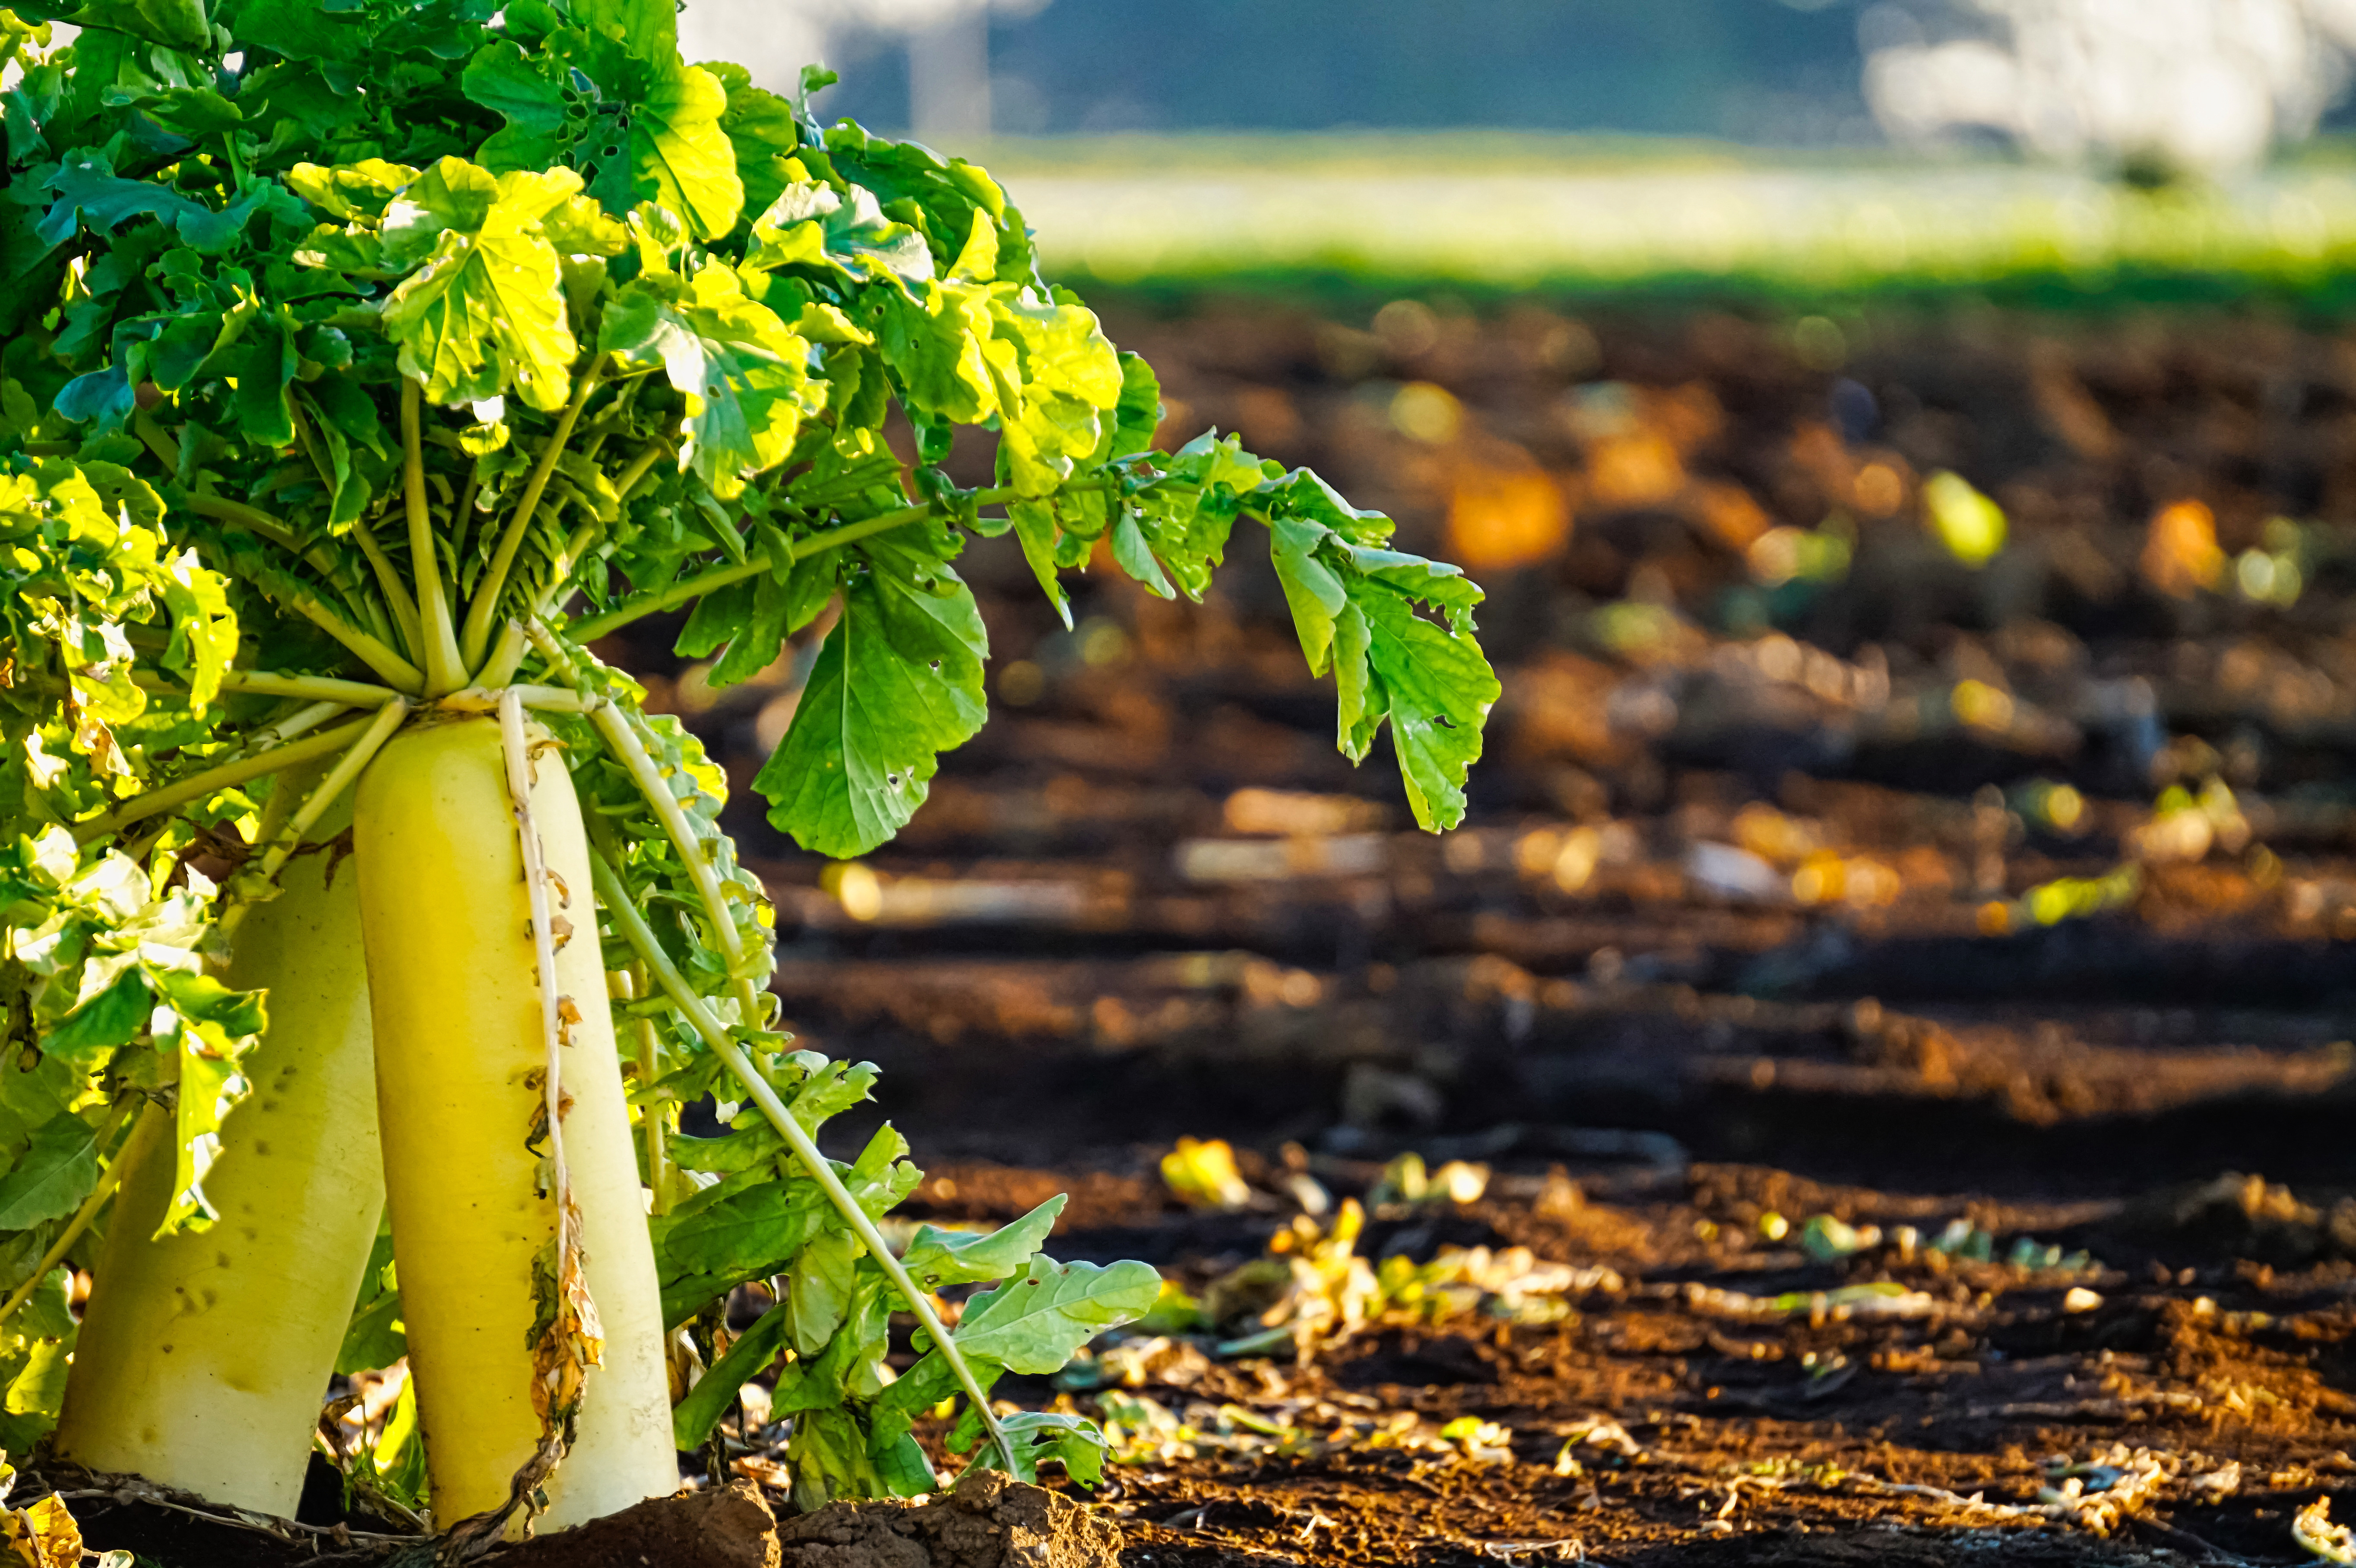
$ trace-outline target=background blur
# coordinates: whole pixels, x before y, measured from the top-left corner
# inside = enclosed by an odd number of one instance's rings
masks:
[[[814,57],[845,73],[819,103],[989,166],[1038,233],[1045,259],[1162,377],[1165,446],[1216,428],[1398,519],[1403,547],[1462,563],[1490,592],[1480,623],[1505,684],[1463,830],[1439,842],[1410,829],[1386,758],[1354,771],[1333,752],[1331,692],[1304,671],[1263,553],[1247,529],[1205,604],[1160,602],[1103,572],[1075,578],[1076,626],[1059,627],[1012,551],[978,544],[962,561],[991,627],[994,722],[950,758],[903,837],[851,867],[803,855],[739,799],[732,822],[779,901],[787,1016],[809,1040],[885,1065],[886,1110],[942,1150],[1123,1164],[1181,1134],[1377,1152],[1452,1136],[1537,1160],[1565,1125],[1665,1135],[1701,1159],[1757,1158],[1879,1181],[2120,1187],[2223,1168],[2343,1168],[2344,1139],[2283,1129],[2344,1115],[2356,1020],[2334,944],[2356,937],[2356,172],[2340,142],[2356,0],[1472,0],[1459,5],[698,0],[682,15],[690,57],[746,58],[780,90]],[[722,692],[650,623],[616,652],[746,780],[790,721],[814,645]],[[953,454],[960,483],[987,483],[987,439]]]
[[[1550,1471],[1408,1495],[1396,1474],[1346,1491],[1350,1531],[1301,1545],[1338,1501],[1323,1460],[1235,1462],[1323,1393],[1309,1360],[1258,1381],[1163,1338],[1114,1371],[1168,1408],[1098,1396],[1179,1479],[1127,1475],[1144,1517],[1204,1521],[1247,1559],[1472,1563],[1593,1543],[1614,1563],[1703,1560],[1743,1564],[2146,1563],[2146,1548],[2284,1562],[2290,1505],[2347,1469],[2356,1211],[2356,165],[2343,142],[2356,0],[1329,0],[696,5],[685,16],[713,55],[761,49],[775,86],[813,55],[846,72],[819,103],[985,163],[1039,234],[1044,258],[1161,377],[1165,446],[1215,428],[1397,519],[1402,546],[1465,565],[1503,687],[1458,832],[1416,832],[1385,754],[1355,770],[1334,752],[1331,684],[1309,677],[1257,528],[1239,528],[1205,603],[1156,600],[1107,571],[1071,575],[1076,624],[1061,627],[1004,540],[961,557],[991,632],[992,716],[896,841],[852,865],[803,855],[738,797],[730,824],[777,902],[785,1014],[804,1046],[882,1064],[880,1104],[926,1159],[917,1213],[980,1222],[1069,1190],[1059,1254],[1162,1261],[1235,1332],[1366,1310],[1387,1327],[1323,1358],[1336,1384],[1515,1426]],[[1815,1462],[2021,1499],[2089,1497],[2156,1452],[2189,1477],[2232,1455],[2231,1505],[2187,1507],[2165,1539],[1879,1533],[1900,1504],[1754,1498],[1730,1482]],[[810,648],[723,692],[646,623],[616,653],[745,781],[795,713]],[[1479,1328],[1436,1329],[1412,1291],[1495,1259],[1564,1261],[1547,1304],[1484,1305]],[[1606,1470],[1566,1413],[1604,1409],[1696,1470]],[[987,483],[986,438],[952,454],[959,483]]]
[[[699,36],[751,58],[773,84],[789,84],[799,63],[820,58],[850,77],[830,105],[878,128],[1008,135],[1474,127],[1722,138],[1761,147],[1815,148],[1914,144],[1971,127],[2058,155],[2144,144],[2208,165],[2249,162],[2272,140],[2310,134],[2346,84],[2342,49],[2356,33],[2356,7],[2338,0],[1674,0],[1634,6],[1601,0],[1471,0],[1443,7],[1408,0],[1258,5],[1233,0],[716,0],[690,12]]]
[[[1814,285],[1925,273],[2002,275],[2035,260],[2079,271],[2112,263],[2235,272],[2311,262],[2356,229],[2332,134],[2347,123],[2356,0],[1532,0],[1259,5],[1219,0],[699,0],[683,16],[689,55],[750,59],[765,82],[788,89],[803,62],[822,59],[845,77],[819,101],[824,112],[969,152],[1008,176],[1053,260],[1068,273],[1120,282],[1308,267],[1522,286],[1736,272]],[[2199,194],[2165,210],[2121,196],[2158,187]]]

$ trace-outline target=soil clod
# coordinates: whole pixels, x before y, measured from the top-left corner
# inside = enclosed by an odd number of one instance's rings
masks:
[[[757,1485],[740,1479],[723,1488],[652,1499],[594,1522],[501,1549],[484,1560],[488,1568],[639,1568],[651,1563],[665,1568],[779,1568],[779,1550],[775,1519]]]
[[[1124,1541],[1119,1527],[1059,1494],[1016,1481],[996,1472],[972,1471],[951,1492],[921,1503],[839,1503],[780,1524],[783,1568],[1114,1568]]]

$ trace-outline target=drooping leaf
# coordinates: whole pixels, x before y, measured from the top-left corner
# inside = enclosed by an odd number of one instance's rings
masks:
[[[979,729],[986,714],[981,675],[988,640],[969,590],[938,555],[889,534],[862,550],[869,564],[846,585],[843,614],[819,653],[785,740],[756,777],[754,787],[771,802],[770,820],[811,851],[840,857],[862,855],[898,832],[923,802],[940,752],[960,744]]]
[[[883,1496],[884,1483],[856,1418],[848,1411],[821,1405],[798,1419],[787,1452],[794,1505],[802,1511],[813,1511],[837,1498]]]
[[[157,1233],[186,1228],[202,1230],[218,1218],[203,1190],[203,1179],[220,1151],[219,1131],[224,1115],[251,1088],[238,1068],[256,1044],[265,1021],[260,995],[234,991],[207,975],[175,969],[155,976],[162,1002],[170,1008],[166,1027],[158,1030],[176,1049],[178,1060],[176,1125],[177,1156],[171,1200]]]
[[[1353,577],[1349,581],[1349,606],[1336,621],[1334,649],[1343,746],[1354,761],[1363,757],[1376,724],[1387,715],[1410,805],[1419,825],[1431,831],[1455,827],[1464,814],[1463,783],[1469,767],[1481,754],[1483,727],[1501,690],[1493,670],[1469,635],[1454,634],[1418,615],[1409,596],[1380,579]]]
[[[1058,532],[1055,510],[1047,502],[1017,500],[1007,505],[1012,526],[1027,564],[1068,631],[1073,624],[1068,597],[1061,582],[1055,552]]]
[[[1285,518],[1272,521],[1269,526],[1271,559],[1294,620],[1296,632],[1312,674],[1323,674],[1327,669],[1333,641],[1335,621],[1348,608],[1349,593],[1337,570],[1318,558],[1318,549],[1328,532],[1317,524]]]

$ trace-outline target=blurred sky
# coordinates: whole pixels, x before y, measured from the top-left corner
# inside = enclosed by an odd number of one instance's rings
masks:
[[[2060,162],[2144,155],[2205,170],[2244,167],[2312,132],[2343,99],[2356,33],[2356,0],[691,0],[682,23],[691,58],[741,59],[772,84],[787,85],[803,59],[819,55],[846,77],[820,106],[884,129],[939,136],[1473,127],[1697,136],[1797,149],[2007,144]]]

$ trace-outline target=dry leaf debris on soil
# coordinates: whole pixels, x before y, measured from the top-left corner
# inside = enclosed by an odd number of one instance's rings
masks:
[[[2356,720],[2356,352],[2337,330],[2247,317],[1847,319],[1828,336],[1722,317],[1583,322],[1526,305],[1483,317],[1401,301],[1343,318],[1246,304],[1118,324],[1163,368],[1171,439],[1215,422],[1398,515],[1411,543],[1466,560],[1493,592],[1482,619],[1506,687],[1465,832],[1432,841],[1333,754],[1269,583],[1243,576],[1202,607],[1088,581],[1067,635],[1009,610],[1023,565],[972,552],[1009,720],[950,759],[898,843],[851,867],[801,858],[746,808],[733,820],[780,906],[779,990],[804,1044],[881,1063],[884,1114],[934,1157],[914,1218],[1001,1222],[1066,1189],[1058,1255],[1148,1258],[1188,1297],[1066,1374],[1002,1392],[1108,1420],[1123,1450],[1099,1495],[1135,1563],[1606,1562],[1612,1563],[2304,1563],[2341,1551],[2355,1468],[2356,1160],[2351,1160]],[[650,626],[611,647],[745,780],[791,716],[808,650],[723,691]],[[778,1441],[753,1398],[730,1431],[735,1475],[771,1480]],[[1205,1168],[1178,1137],[1226,1140],[1232,1168]]]

